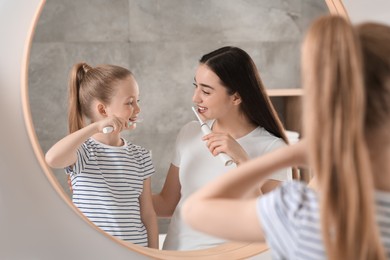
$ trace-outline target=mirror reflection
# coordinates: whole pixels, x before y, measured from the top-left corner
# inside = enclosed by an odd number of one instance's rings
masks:
[[[305,0],[289,1],[226,1],[208,0],[202,1],[180,0],[160,1],[147,0],[93,1],[88,0],[72,1],[51,0],[46,3],[38,23],[32,45],[29,68],[29,91],[31,110],[34,125],[44,153],[56,142],[67,134],[67,87],[69,71],[75,62],[86,61],[92,65],[107,63],[125,67],[133,72],[139,85],[143,121],[135,130],[124,133],[124,137],[150,150],[156,171],[152,178],[152,189],[155,193],[161,190],[172,159],[175,140],[180,128],[196,118],[191,109],[194,90],[193,82],[199,58],[204,54],[223,46],[230,45],[237,46],[245,50],[253,59],[259,70],[266,89],[289,88],[300,88],[299,49],[302,36],[309,22],[320,14],[328,12],[324,0],[310,1]],[[71,196],[64,170],[53,170],[65,191]],[[159,231],[166,234],[169,220],[160,218]],[[279,109],[280,117],[284,118],[283,109]],[[277,108],[284,105],[274,101]]]

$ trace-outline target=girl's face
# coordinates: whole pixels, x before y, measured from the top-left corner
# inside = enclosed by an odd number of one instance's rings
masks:
[[[133,122],[136,121],[138,115],[140,111],[139,103],[139,88],[137,83],[133,76],[129,76],[129,77],[116,83],[117,90],[112,98],[110,103],[106,107],[106,112],[108,116],[113,115]]]
[[[200,64],[197,69],[194,84],[195,88],[193,96],[193,102],[197,107],[198,113],[206,119],[218,119],[229,115],[230,108],[232,110],[234,95],[229,95],[226,88],[222,84],[220,79],[208,66],[204,64]]]

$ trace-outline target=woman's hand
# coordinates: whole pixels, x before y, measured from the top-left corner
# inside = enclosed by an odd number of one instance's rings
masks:
[[[237,165],[246,161],[249,160],[249,156],[239,143],[231,136],[225,133],[210,133],[201,139],[207,142],[207,146],[211,153],[215,156],[222,152],[230,156]]]

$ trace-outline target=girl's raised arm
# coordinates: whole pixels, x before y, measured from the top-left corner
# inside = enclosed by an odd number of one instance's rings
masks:
[[[59,141],[50,148],[45,155],[45,159],[48,165],[53,168],[64,168],[74,164],[77,159],[77,150],[82,144],[84,142],[91,136],[99,131],[97,124],[91,124],[79,130],[68,135]]]
[[[112,126],[114,129],[114,133],[117,134],[123,130],[129,129],[132,126],[128,126],[126,119],[120,118],[115,116],[105,117],[104,119],[90,124],[68,135],[59,141],[51,147],[45,155],[45,159],[49,166],[53,168],[64,168],[74,164],[77,159],[77,150],[87,139],[95,134],[102,132],[104,127],[108,126]]]
[[[182,213],[184,220],[197,230],[208,233],[212,235],[238,241],[263,241],[263,236],[262,229],[257,218],[256,209],[256,198],[248,198],[248,194],[276,170],[292,166],[306,165],[306,141],[301,141],[297,144],[281,148],[245,163],[216,179],[193,194],[184,204],[182,209]]]

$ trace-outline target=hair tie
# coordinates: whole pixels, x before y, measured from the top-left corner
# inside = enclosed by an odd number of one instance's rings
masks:
[[[82,66],[83,69],[86,74],[90,69],[92,69],[91,66],[87,65],[89,64],[84,63]]]

